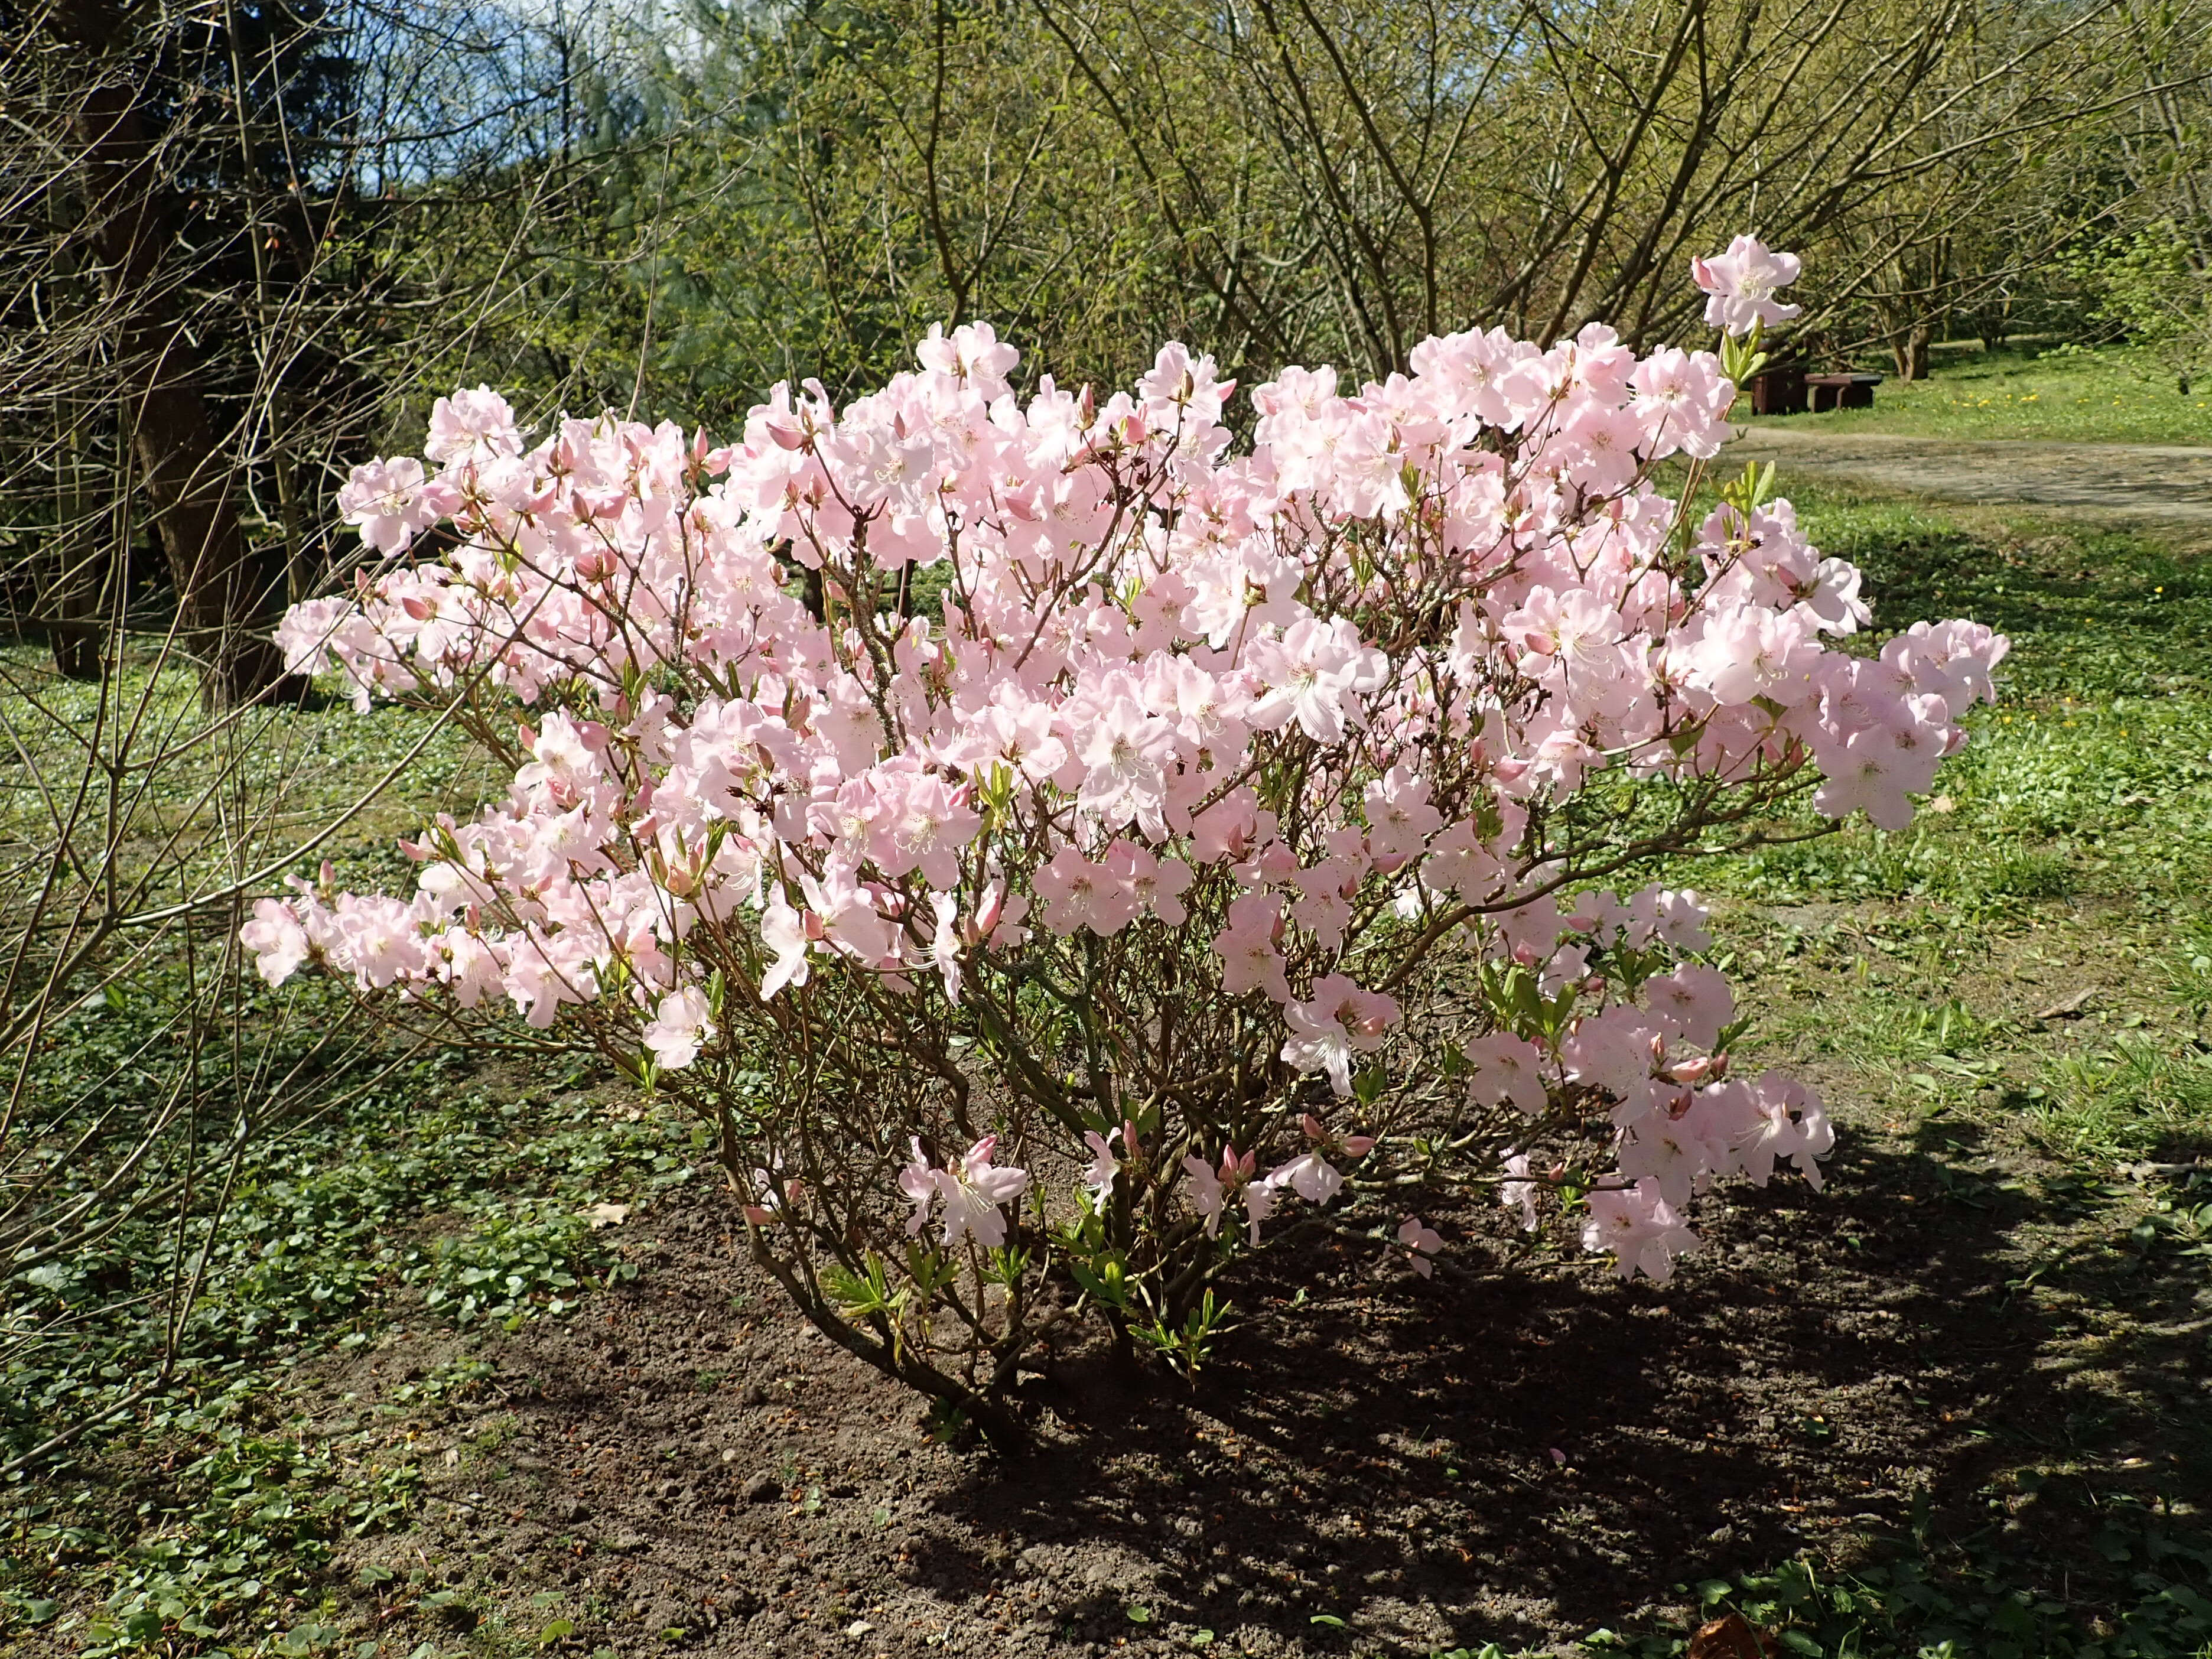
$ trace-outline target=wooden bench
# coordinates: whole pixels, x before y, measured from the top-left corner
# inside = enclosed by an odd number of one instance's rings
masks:
[[[1810,374],[1802,377],[1812,412],[1823,412],[1837,409],[1869,408],[1874,405],[1874,388],[1885,378],[1879,374],[1847,372]]]
[[[1807,412],[1806,378],[1801,365],[1784,364],[1768,368],[1752,378],[1750,388],[1753,413],[1762,416],[1787,415]]]

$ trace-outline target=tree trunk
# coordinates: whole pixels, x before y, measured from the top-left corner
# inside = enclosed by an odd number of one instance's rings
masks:
[[[1929,373],[1932,331],[1929,324],[1920,323],[1914,325],[1908,334],[1905,378],[1911,381],[1927,379]]]
[[[103,289],[118,313],[117,361],[124,380],[121,414],[176,589],[180,635],[202,668],[204,690],[210,703],[234,703],[268,691],[282,676],[282,659],[268,635],[286,591],[282,550],[256,550],[246,540],[234,497],[240,483],[198,381],[201,361],[167,304],[161,265],[173,240],[174,214],[159,153],[123,61],[128,26],[106,0],[61,0],[48,15],[48,28],[83,56],[86,90],[71,112],[71,135],[80,151],[85,185],[84,238],[99,259]]]
[[[103,676],[104,628],[100,625],[104,564],[95,551],[98,533],[85,483],[82,425],[76,410],[65,402],[57,400],[55,530],[46,563],[52,586],[43,597],[46,629],[57,672],[67,679],[96,682]]]
[[[1915,322],[1890,334],[1890,347],[1898,377],[1903,380],[1919,380],[1928,377],[1932,328],[1926,322]]]

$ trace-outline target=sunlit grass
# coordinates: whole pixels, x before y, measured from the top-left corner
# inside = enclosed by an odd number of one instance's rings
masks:
[[[1885,374],[1871,409],[1752,419],[1754,426],[1783,425],[1808,432],[1971,439],[2008,439],[2172,445],[2212,445],[2212,383],[2199,380],[2184,394],[2175,374],[2147,352],[2125,348],[1984,350],[1938,348],[1929,379],[1911,383],[1896,379],[1893,366],[1877,354],[1854,366]]]
[[[484,759],[460,730],[419,711],[385,704],[362,714],[342,703],[306,708],[280,704],[208,715],[190,669],[129,659],[106,688],[54,677],[42,645],[0,645],[0,871],[15,896],[33,890],[64,823],[81,854],[77,873],[95,872],[111,846],[126,894],[149,871],[203,892],[240,868],[258,868],[297,848],[311,848],[296,873],[310,873],[321,858],[395,874],[397,839],[418,829],[428,806],[464,811],[501,787]],[[421,744],[398,787],[378,793],[384,774]],[[346,824],[333,838],[320,832],[343,816]]]
[[[2055,1057],[2045,1069],[2024,1126],[2033,1140],[2061,1157],[2112,1161],[2132,1156],[2190,1156],[2212,1130],[2212,1059],[2187,1044],[2172,1043],[2131,1033],[2120,1036],[2109,1048]]]

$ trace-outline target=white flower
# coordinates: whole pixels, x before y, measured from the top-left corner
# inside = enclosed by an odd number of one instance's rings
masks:
[[[1279,1188],[1287,1186],[1306,1201],[1324,1206],[1340,1192],[1344,1184],[1344,1176],[1316,1151],[1310,1151],[1269,1173],[1267,1183]]]
[[[1187,1200],[1204,1221],[1208,1237],[1217,1236],[1225,1199],[1222,1183],[1212,1168],[1202,1159],[1194,1156],[1182,1159],[1185,1176],[1184,1190]]]
[[[715,1035],[707,996],[696,988],[687,988],[662,997],[653,1018],[642,1032],[644,1045],[653,1053],[656,1066],[662,1071],[679,1070],[693,1063],[702,1044]]]

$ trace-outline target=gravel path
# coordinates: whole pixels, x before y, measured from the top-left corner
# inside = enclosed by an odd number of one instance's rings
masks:
[[[2028,504],[2104,512],[2124,517],[2212,528],[2212,447],[2005,441],[1967,441],[1822,431],[1814,417],[1802,417],[1808,424],[1737,428],[1743,435],[1730,454],[1775,460],[1778,471],[1850,478],[1941,499],[1990,504]]]

